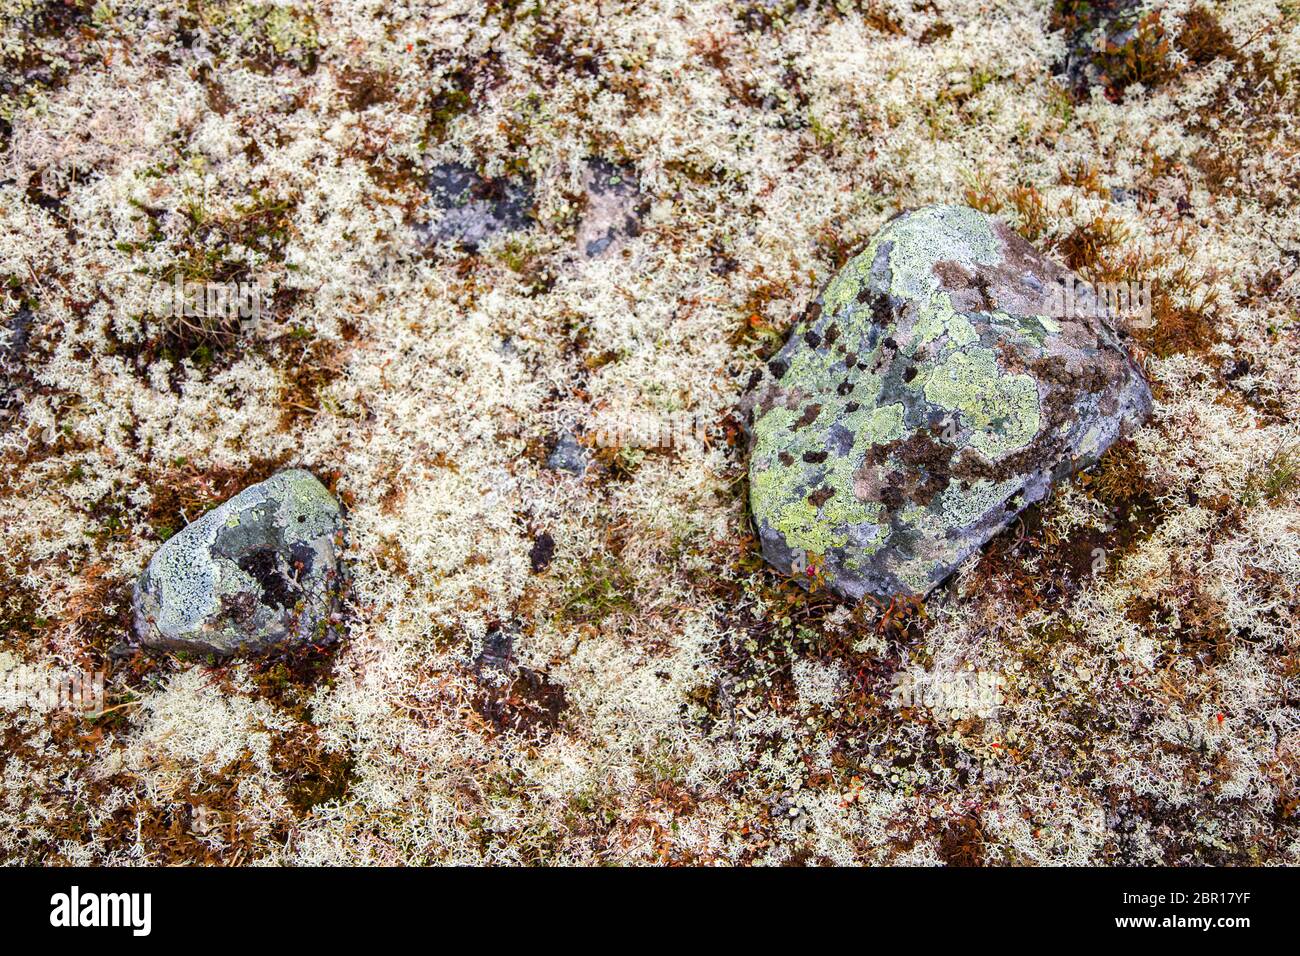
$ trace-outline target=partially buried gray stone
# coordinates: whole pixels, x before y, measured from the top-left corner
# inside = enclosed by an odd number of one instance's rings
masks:
[[[141,643],[156,648],[223,654],[263,650],[279,644],[321,640],[328,636],[330,616],[337,598],[339,579],[338,557],[342,520],[339,504],[315,477],[303,470],[288,470],[250,487],[188,525],[160,548],[136,583],[133,605],[136,631]]]
[[[750,438],[750,503],[765,559],[783,572],[816,577],[835,592],[850,599],[926,594],[1028,505],[1045,497],[1053,481],[1094,462],[1122,432],[1137,427],[1151,411],[1151,394],[1139,370],[1123,349],[1105,310],[1089,299],[1063,307],[1066,270],[1048,260],[1004,224],[965,206],[930,206],[893,219],[828,284],[742,402]]]
[[[8,320],[0,321],[0,370],[21,359],[29,346],[33,324],[33,314],[28,308],[22,307]]]
[[[0,416],[17,408],[21,403],[19,392],[19,383],[24,377],[24,359],[29,348],[33,324],[33,314],[25,307],[20,309],[9,320],[0,320]]]
[[[1104,81],[1105,77],[1099,61],[1099,50],[1123,48],[1138,36],[1138,24],[1146,14],[1142,0],[1095,0],[1091,3],[1067,5],[1073,8],[1067,18],[1065,34],[1065,57],[1054,65],[1053,72],[1061,75],[1066,83],[1077,92],[1081,92]]]
[[[429,189],[436,222],[434,226],[421,226],[417,229],[426,242],[452,242],[472,252],[482,243],[500,233],[521,230],[532,223],[533,197],[531,183],[525,180],[485,179],[467,166],[457,163],[446,163],[433,168],[429,178]]]
[[[577,230],[577,246],[583,256],[590,259],[613,256],[622,250],[628,241],[640,234],[640,216],[646,204],[641,195],[638,181],[632,169],[614,165],[603,159],[595,158],[587,161],[584,171],[585,205]]]
[[[578,475],[584,474],[588,465],[588,458],[584,448],[579,444],[572,433],[566,430],[560,433],[555,446],[546,463],[546,467],[551,470],[565,471]]]

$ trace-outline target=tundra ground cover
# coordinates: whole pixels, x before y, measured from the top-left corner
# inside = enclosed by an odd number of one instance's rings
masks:
[[[355,0],[310,3],[0,2],[0,670],[106,674],[106,712],[96,719],[6,700],[0,716],[0,857],[43,863],[1229,863],[1297,861],[1300,536],[1297,186],[1298,9],[1288,2],[1150,4],[1112,31],[1083,3],[437,3]],[[964,203],[992,213],[1089,280],[1150,282],[1153,324],[1132,334],[1156,401],[1149,424],[996,538],[928,602],[848,605],[784,581],[762,565],[747,514],[737,396],[818,289],[895,212],[933,202]],[[289,465],[310,469],[348,507],[349,622],[338,646],[232,661],[185,659],[130,649],[130,585],[163,540],[235,492]],[[154,313],[153,293],[176,282],[262,282],[269,291],[253,328]],[[452,163],[473,171],[479,201],[508,225],[466,249],[437,236],[429,177]],[[587,255],[591,168],[634,174],[637,224],[601,255]],[[627,421],[701,421],[666,443],[591,441],[582,475],[546,468],[560,434],[627,436]],[[1082,35],[1088,69],[1062,68]]]

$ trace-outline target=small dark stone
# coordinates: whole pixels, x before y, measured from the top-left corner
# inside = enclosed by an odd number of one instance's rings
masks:
[[[598,239],[591,241],[586,244],[585,251],[586,256],[590,258],[598,257],[611,246],[614,240],[614,233],[612,227],[606,234]]]
[[[564,471],[577,475],[585,474],[588,464],[588,458],[585,450],[576,440],[571,432],[565,431],[558,436],[554,449],[547,460],[546,467],[551,470],[558,471]]]
[[[19,309],[8,321],[0,326],[0,414],[15,408],[21,403],[18,383],[28,376],[23,361],[29,349],[33,322],[33,313],[25,307]]]
[[[1249,359],[1243,358],[1224,360],[1221,366],[1224,378],[1230,382],[1245,375],[1251,371],[1251,364]]]
[[[494,627],[485,636],[482,650],[475,662],[475,673],[481,675],[507,674],[512,663],[514,636],[514,629],[507,627]]]
[[[545,570],[551,563],[555,550],[555,542],[552,536],[548,532],[543,532],[535,538],[530,554],[530,560],[533,572],[539,573]]]
[[[0,366],[18,360],[26,351],[30,341],[33,319],[33,313],[23,306],[0,329]]]

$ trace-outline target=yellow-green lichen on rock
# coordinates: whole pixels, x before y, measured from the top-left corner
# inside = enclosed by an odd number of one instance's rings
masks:
[[[924,388],[925,397],[932,405],[957,414],[972,430],[970,446],[995,461],[1011,451],[1025,447],[1037,432],[1040,423],[1038,390],[1034,380],[1030,375],[1002,373],[991,349],[973,347],[966,350],[951,353],[945,361],[932,369],[926,377]]]
[[[1054,479],[1097,458],[1124,430],[1137,427],[1150,411],[1150,391],[1105,318],[1050,315],[1051,290],[1068,274],[997,220],[965,206],[929,206],[891,220],[828,284],[744,399],[750,437],[750,505],[767,560],[787,574],[815,561],[829,587],[848,598],[926,593],[1030,503],[1043,497]]]
[[[340,586],[337,547],[343,518],[337,501],[316,478],[304,470],[286,470],[248,488],[185,527],[161,546],[137,582],[133,602],[136,633],[142,644],[163,649],[225,654],[316,638],[327,626]]]

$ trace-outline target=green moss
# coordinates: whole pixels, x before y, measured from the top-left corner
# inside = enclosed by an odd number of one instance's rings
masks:
[[[614,612],[632,610],[635,606],[632,600],[633,583],[625,568],[614,558],[606,557],[583,567],[575,584],[563,602],[562,614],[571,620],[600,621]]]
[[[264,28],[268,39],[278,54],[299,57],[305,53],[316,50],[318,46],[316,24],[312,18],[301,10],[285,6],[269,5],[263,8]]]
[[[1270,458],[1262,472],[1250,480],[1243,496],[1243,502],[1248,508],[1263,502],[1277,504],[1291,492],[1300,486],[1300,445],[1293,444],[1278,448]]]

